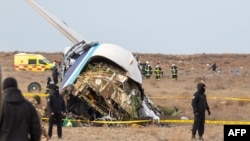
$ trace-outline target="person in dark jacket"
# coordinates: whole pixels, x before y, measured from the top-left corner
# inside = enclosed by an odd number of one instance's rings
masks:
[[[45,94],[50,94],[52,90],[54,84],[53,83],[50,77],[47,77],[47,81],[46,85],[47,83],[46,88]]]
[[[58,81],[58,79],[59,73],[57,68],[56,65],[53,69],[52,73],[52,77],[53,79],[54,85],[57,85]]]
[[[197,92],[194,93],[192,101],[192,105],[194,116],[194,121],[192,131],[192,139],[195,139],[195,136],[198,129],[199,139],[202,140],[204,139],[202,137],[204,133],[205,115],[205,111],[207,110],[209,116],[211,114],[210,109],[208,105],[205,93],[205,86],[204,82],[201,82],[197,84]]]
[[[18,88],[18,85],[16,79],[12,77],[7,77],[3,82],[3,95],[1,103],[2,111],[1,115],[0,128],[0,140],[3,141],[40,141],[41,137],[41,125],[39,117],[35,108],[29,101],[24,98],[21,92]]]
[[[58,138],[61,139],[62,137],[62,114],[66,115],[65,114],[66,109],[65,104],[65,102],[63,98],[59,93],[59,88],[56,84],[55,86],[54,84],[52,93],[48,98],[48,103],[49,119],[49,125],[48,134],[50,139],[52,135],[53,125],[55,120],[57,127]]]

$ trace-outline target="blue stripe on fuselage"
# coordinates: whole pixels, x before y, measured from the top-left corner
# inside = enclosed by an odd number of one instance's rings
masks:
[[[82,53],[75,61],[74,63],[69,69],[66,73],[60,85],[60,87],[61,89],[66,86],[70,84],[73,84],[75,80],[76,80],[78,76],[81,72],[82,70],[85,66],[87,62],[92,56],[96,50],[99,46],[98,44],[97,46],[95,46],[91,48],[87,51]]]

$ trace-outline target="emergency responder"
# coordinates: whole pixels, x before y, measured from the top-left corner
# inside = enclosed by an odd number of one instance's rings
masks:
[[[145,75],[145,67],[148,65],[145,63],[141,63],[140,61],[140,63],[139,66],[140,64],[141,73],[144,79]]]
[[[156,65],[156,69],[155,67],[154,71],[156,78],[156,80],[160,80],[161,75],[162,77],[163,72],[160,66],[158,65]]]
[[[177,80],[177,76],[178,70],[177,66],[174,64],[173,63],[170,70],[172,74],[172,80]]]
[[[138,62],[138,66],[141,73],[142,77],[144,77],[144,63],[141,63],[139,60]]]
[[[52,76],[54,84],[55,86],[56,84],[57,86],[59,73],[57,67],[54,67],[52,71]]]
[[[151,76],[153,71],[151,66],[149,66],[151,65],[147,63],[147,64],[144,69],[145,73],[146,80],[147,78],[148,80]]]
[[[61,139],[62,137],[62,116],[65,115],[66,109],[65,103],[63,98],[59,93],[59,88],[56,84],[55,86],[54,84],[52,93],[48,98],[48,103],[49,119],[49,125],[48,134],[50,139],[52,135],[54,121],[56,122],[57,128],[58,139]]]
[[[209,116],[211,114],[207,101],[205,93],[205,86],[204,82],[199,82],[197,85],[197,91],[194,93],[191,106],[192,105],[194,116],[194,121],[192,131],[192,139],[195,139],[196,132],[198,129],[199,140],[203,140],[202,135],[203,137],[204,132],[205,116],[205,110],[207,110]]]
[[[32,96],[34,97],[28,100],[32,103],[36,110],[40,119],[41,127],[42,134],[46,139],[46,141],[50,140],[49,139],[49,137],[45,128],[42,123],[42,119],[45,114],[45,112],[40,105],[41,101],[40,97],[36,95],[34,96]]]

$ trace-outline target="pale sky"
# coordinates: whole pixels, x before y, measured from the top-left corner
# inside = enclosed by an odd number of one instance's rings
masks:
[[[89,41],[98,41],[101,43],[113,43],[131,51],[137,53],[183,54],[218,53],[250,53],[250,0],[35,0],[51,13],[60,19],[64,21],[73,29]],[[0,51],[8,52],[11,51],[25,51],[34,52],[38,51],[53,52],[63,52],[63,48],[74,45],[23,0],[1,0],[0,9]]]

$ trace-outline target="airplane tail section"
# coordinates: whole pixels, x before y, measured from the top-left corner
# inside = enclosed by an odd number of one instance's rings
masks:
[[[62,21],[60,20],[41,6],[36,2],[33,0],[25,0],[27,3],[41,15],[56,28],[66,37],[74,44],[78,43],[84,40],[84,38],[80,35],[74,31],[67,25]],[[86,40],[85,41],[86,43]]]

